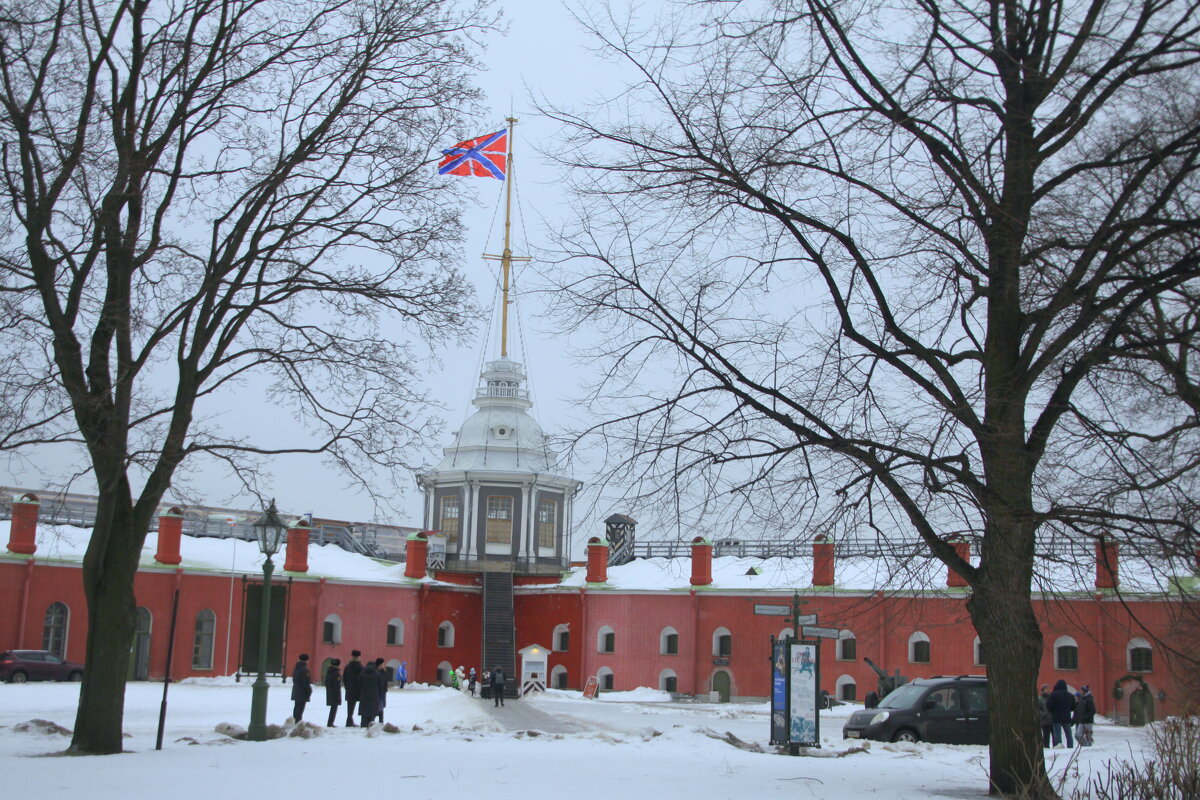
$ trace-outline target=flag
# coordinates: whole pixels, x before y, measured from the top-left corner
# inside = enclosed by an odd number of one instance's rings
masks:
[[[496,132],[458,143],[450,148],[443,150],[443,158],[439,165],[438,173],[460,176],[493,177],[501,180],[505,179],[507,144],[507,128]]]

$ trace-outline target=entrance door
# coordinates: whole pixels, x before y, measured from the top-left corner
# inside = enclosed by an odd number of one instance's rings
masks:
[[[145,607],[137,607],[136,613],[135,631],[131,651],[129,674],[130,680],[147,680],[149,671],[151,624],[151,614]]]
[[[719,702],[726,703],[730,701],[731,691],[731,679],[729,673],[723,670],[719,670],[713,674],[712,680],[711,690],[719,693]]]

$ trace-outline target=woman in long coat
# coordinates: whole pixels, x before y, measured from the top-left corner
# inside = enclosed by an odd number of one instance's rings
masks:
[[[361,718],[360,725],[366,729],[379,714],[380,706],[381,688],[384,684],[382,675],[373,662],[368,662],[361,673],[360,684],[360,710]]]
[[[331,728],[335,727],[335,718],[342,701],[342,685],[340,665],[340,659],[333,658],[325,673],[324,685],[326,692],[326,701],[329,708],[327,727]]]

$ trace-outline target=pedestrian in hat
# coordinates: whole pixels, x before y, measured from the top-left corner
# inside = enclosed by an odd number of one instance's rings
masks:
[[[301,722],[306,705],[311,697],[312,689],[311,675],[308,664],[309,658],[308,653],[301,653],[292,673],[293,683],[291,698],[294,702],[293,720],[297,723]]]
[[[324,684],[326,692],[326,699],[329,710],[327,724],[328,729],[336,727],[335,720],[338,710],[342,702],[342,682],[340,666],[341,660],[333,657],[325,673]]]

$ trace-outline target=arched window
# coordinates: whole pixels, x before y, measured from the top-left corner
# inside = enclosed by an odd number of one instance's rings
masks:
[[[660,636],[660,654],[665,655],[677,655],[679,651],[679,639],[677,631],[672,627],[668,626],[661,631]]]
[[[439,625],[437,637],[437,646],[442,647],[454,647],[454,627],[452,623],[448,621],[444,621]]]
[[[446,538],[448,546],[457,543],[461,528],[462,506],[461,498],[456,494],[443,496],[440,500],[441,505],[439,522],[442,535]]]
[[[664,669],[659,676],[659,689],[666,692],[677,693],[677,677],[673,670],[669,669]]]
[[[404,626],[403,621],[398,618],[393,618],[387,623],[386,640],[386,644],[391,645],[404,645]]]
[[[447,661],[443,661],[438,664],[436,672],[436,682],[441,685],[451,685],[450,675],[453,670],[452,665]]]
[[[1150,643],[1142,638],[1134,638],[1127,644],[1128,664],[1128,671],[1133,672],[1153,672],[1153,656]]]
[[[597,677],[599,681],[600,688],[606,690],[610,691],[614,689],[614,672],[608,667],[601,667],[597,672]]]
[[[845,701],[855,701],[857,698],[857,690],[855,678],[847,674],[843,674],[836,680],[835,689],[837,699]]]
[[[508,544],[512,542],[513,515],[513,497],[504,495],[489,495],[486,499],[486,539],[487,543]]]
[[[554,651],[561,652],[565,652],[569,650],[569,624],[559,624],[554,629],[552,636],[552,646]]]
[[[212,610],[205,609],[198,612],[195,622],[193,655],[192,668],[199,670],[212,670],[215,633],[216,616]]]
[[[557,665],[551,669],[551,684],[552,688],[561,689],[568,689],[568,673],[566,667],[562,665]]]
[[[387,678],[389,682],[396,681],[396,673],[402,663],[397,659],[392,659],[387,661],[384,666],[387,672]]]
[[[537,544],[539,548],[548,549],[553,549],[555,545],[557,526],[557,504],[555,500],[539,500],[537,511]]]
[[[777,639],[783,641],[781,640],[794,639],[794,632],[791,627],[787,627],[781,631]]]
[[[1054,645],[1055,661],[1055,668],[1059,670],[1077,670],[1079,666],[1078,647],[1076,642],[1071,636],[1062,636],[1057,638]]]
[[[597,652],[609,654],[615,653],[615,632],[613,628],[607,625],[600,628],[597,634]]]
[[[331,614],[325,618],[322,629],[322,643],[327,644],[339,644],[342,640],[342,622],[339,616],[335,614]]]
[[[857,661],[856,635],[851,631],[847,630],[842,630],[839,634],[839,638],[837,644],[837,660],[846,661]]]
[[[713,657],[727,657],[731,655],[732,649],[732,636],[728,628],[720,627],[713,632],[712,653]]]
[[[974,663],[977,666],[984,666],[986,663],[983,651],[980,637],[976,636],[973,643]]]
[[[66,604],[61,602],[55,602],[48,607],[44,617],[43,640],[42,649],[46,650],[60,658],[65,658],[66,642],[69,620],[69,610]]]
[[[908,641],[909,659],[910,663],[930,663],[931,659],[931,647],[929,637],[922,632],[918,631],[910,636]]]

